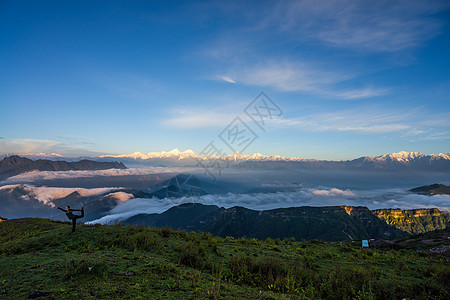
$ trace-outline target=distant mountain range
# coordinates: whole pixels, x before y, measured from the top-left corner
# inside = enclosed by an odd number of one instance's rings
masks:
[[[288,157],[277,155],[267,156],[259,153],[244,155],[237,153],[221,156],[215,156],[199,155],[190,150],[182,152],[177,149],[167,152],[152,152],[145,154],[137,152],[131,154],[113,155],[105,155],[98,157],[101,159],[118,159],[125,162],[136,162],[174,166],[194,166],[206,161],[217,160],[228,166],[239,168],[309,168],[332,169],[360,169],[383,170],[400,170],[404,169],[446,171],[450,171],[450,154],[429,155],[418,152],[407,152],[403,151],[374,157],[370,156],[366,156],[352,160],[342,161],[331,161],[311,159],[306,159],[298,157]]]
[[[32,160],[27,158],[14,155],[3,158],[0,162],[0,179],[20,174],[21,173],[37,170],[38,171],[59,171],[82,170],[92,170],[121,169],[126,169],[127,167],[121,162],[101,162],[89,160],[82,160],[74,162],[61,161],[45,160],[47,159]]]
[[[135,152],[131,154],[111,155],[102,155],[101,158],[128,158],[146,160],[151,159],[170,158],[174,158],[181,160],[190,158],[201,159],[218,158],[224,160],[241,162],[244,161],[320,161],[315,159],[308,159],[297,157],[288,157],[277,155],[267,156],[259,153],[249,154],[240,154],[237,152],[231,155],[217,156],[198,155],[192,150],[181,151],[177,149],[168,152],[164,151],[160,152],[150,152],[146,154]],[[389,162],[400,162],[407,163],[418,159],[437,160],[443,159],[444,160],[450,160],[450,153],[448,154],[428,155],[418,152],[411,152],[401,151],[399,152],[375,157],[369,156],[358,158],[366,161]]]
[[[191,150],[182,151],[176,149],[169,151],[142,153],[138,151],[130,154],[110,155],[103,155],[96,157],[89,157],[86,159],[98,161],[107,162],[112,160],[119,161],[130,166],[146,165],[159,166],[197,166],[201,163],[216,161],[223,163],[223,166],[241,168],[292,168],[337,169],[390,170],[419,170],[442,171],[450,171],[450,153],[446,154],[425,154],[418,152],[408,152],[404,151],[372,157],[373,156],[366,156],[351,160],[339,161],[334,161],[311,159],[307,159],[299,157],[289,157],[277,155],[263,155],[259,153],[249,154],[241,154],[237,153],[221,156],[216,156],[200,155]],[[51,160],[61,160],[62,156],[55,153],[49,154],[39,153],[37,154],[27,154],[26,157],[34,159],[39,158],[43,158]],[[63,158],[72,162],[75,158]]]
[[[264,239],[269,238],[280,239],[293,237],[298,240],[308,240],[315,239],[332,241],[377,238],[393,238],[445,228],[450,225],[450,215],[441,212],[437,209],[397,210],[384,209],[372,211],[365,207],[336,206],[326,207],[297,207],[258,211],[253,210],[242,207],[234,207],[227,209],[212,205],[192,204],[178,205],[160,214],[142,214],[136,215],[124,221],[125,224],[158,227],[168,226],[178,229],[209,232],[224,237],[228,236]]]

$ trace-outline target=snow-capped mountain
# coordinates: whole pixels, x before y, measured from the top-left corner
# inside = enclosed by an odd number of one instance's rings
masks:
[[[383,155],[375,157],[367,156],[363,157],[365,161],[370,161],[384,163],[394,162],[397,163],[407,164],[419,161],[429,161],[446,160],[450,160],[450,154],[443,154],[441,153],[437,155],[433,154],[429,155],[418,152],[413,152],[399,151],[401,152]]]
[[[437,155],[433,154],[429,155],[418,152],[413,152],[399,151],[401,152],[377,156],[376,157],[368,156],[353,160],[347,162],[347,166],[355,168],[374,169],[399,170],[407,168],[411,170],[445,171],[450,171],[450,154],[443,154],[441,153]]]
[[[323,168],[327,169],[346,168],[369,169],[402,169],[406,168],[422,170],[450,171],[450,154],[425,154],[418,152],[409,152],[403,151],[377,156],[366,156],[351,160],[343,161],[330,161],[311,159],[307,159],[299,157],[289,157],[278,155],[264,155],[260,153],[248,154],[242,154],[236,153],[220,156],[210,155],[212,156],[200,155],[191,150],[181,151],[177,148],[170,151],[140,153],[142,152],[135,152],[130,154],[108,155],[102,155],[93,159],[99,161],[106,161],[117,160],[131,167],[138,167],[142,164],[156,166],[197,166],[201,163],[208,161],[215,160],[226,162],[228,166],[237,166],[243,168]]]
[[[178,149],[177,148],[167,152],[166,151],[158,152],[150,152],[146,154],[139,152],[135,152],[130,154],[110,155],[102,155],[99,157],[104,158],[129,158],[145,160],[147,159],[164,158],[174,158],[183,159],[193,157],[199,157],[196,153],[191,150],[187,150],[182,152]]]
[[[158,152],[150,152],[146,154],[139,152],[135,152],[130,154],[110,155],[102,155],[101,158],[128,158],[145,160],[150,159],[175,158],[179,160],[193,158],[202,160],[211,158],[237,162],[248,161],[319,161],[314,159],[306,159],[299,157],[289,157],[277,155],[268,156],[260,153],[248,154],[240,154],[237,152],[229,155],[219,156],[211,155],[213,156],[199,155],[191,150],[181,151],[178,149],[174,149],[167,152],[166,151]],[[401,152],[387,154],[374,157],[370,156],[365,156],[356,160],[361,160],[377,162],[392,162],[407,163],[419,160],[450,160],[450,154],[441,154],[435,155],[433,154],[429,155],[418,152],[413,152],[399,151]]]
[[[399,151],[401,152],[384,155],[383,155],[375,157],[366,157],[367,160],[372,160],[382,162],[389,162],[389,161],[393,162],[408,163],[417,160],[425,159],[426,160],[439,160],[441,159],[446,160],[450,160],[450,154],[443,154],[441,153],[437,155],[431,154],[432,155],[428,155],[418,152],[413,152]]]
[[[178,160],[193,159],[199,160],[218,159],[231,162],[254,161],[301,161],[305,159],[297,157],[286,157],[278,155],[269,156],[258,153],[242,155],[237,152],[229,155],[218,156],[214,155],[209,156],[205,155],[199,155],[191,150],[181,151],[178,149],[174,149],[167,152],[166,151],[158,152],[150,152],[146,154],[139,152],[135,152],[130,154],[110,155],[101,155],[100,158],[127,158],[145,160],[153,159],[157,159],[174,158]]]

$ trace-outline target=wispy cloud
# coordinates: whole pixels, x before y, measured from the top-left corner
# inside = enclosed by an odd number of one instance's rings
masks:
[[[183,106],[172,109],[168,111],[168,115],[161,121],[161,125],[177,129],[188,129],[211,128],[222,128],[228,125],[248,105],[252,99],[237,97],[231,97],[213,96],[208,99],[210,103],[214,103],[216,105],[212,106],[210,104],[203,106],[189,107]]]
[[[234,71],[229,71],[238,82],[249,85],[274,88],[282,91],[293,92],[306,92],[337,99],[348,100],[367,98],[385,95],[389,93],[389,88],[379,88],[369,87],[345,90],[335,87],[336,84],[355,78],[358,75],[347,71],[343,72],[322,69],[310,63],[295,61],[282,60],[276,61],[272,60],[264,63],[234,67]]]
[[[200,129],[198,128],[224,127],[233,120],[233,116],[229,114],[210,111],[204,110],[206,111],[195,110],[197,111],[186,111],[188,112],[174,114],[170,117],[161,122],[163,126],[169,126],[170,128],[183,129]]]
[[[111,72],[102,72],[97,71],[88,73],[87,76],[94,82],[112,93],[128,99],[137,100],[142,101],[151,98],[155,91],[161,90],[162,86],[160,82],[154,79],[144,75],[131,73]]]
[[[216,78],[220,79],[221,80],[226,82],[235,84],[237,82],[231,78],[232,77],[226,76],[217,75]]]
[[[232,11],[233,14],[238,14],[243,21],[236,28],[232,27],[220,33],[217,40],[202,46],[202,54],[214,61],[216,74],[228,74],[220,80],[246,85],[272,88],[282,91],[307,93],[336,99],[351,100],[382,96],[390,93],[392,87],[363,84],[359,81],[351,81],[368,74],[368,69],[362,67],[364,71],[350,71],[352,67],[362,62],[367,55],[383,53],[396,53],[420,46],[439,34],[444,24],[435,14],[450,8],[449,4],[444,1],[394,1],[342,1],[334,0],[323,2],[319,5],[313,1],[282,1],[265,3],[257,8],[257,15],[252,11]],[[328,56],[326,51],[319,62],[315,62],[301,52],[305,44],[313,47],[319,52],[335,47],[345,49],[352,66]],[[290,45],[285,48],[279,48],[273,44],[274,39]],[[351,83],[350,88],[340,88],[339,83]],[[354,56],[354,51],[358,52],[358,57]]]
[[[416,134],[408,133],[406,134],[407,138],[408,138],[413,141],[439,141],[450,140],[450,135],[448,131],[441,131],[429,130],[427,131],[420,131]]]
[[[357,99],[368,98],[374,97],[381,96],[388,94],[390,90],[389,88],[378,88],[366,87],[368,88],[350,90],[346,91],[331,91],[327,93],[331,97],[335,96],[334,97],[347,100]]]
[[[414,109],[399,111],[391,111],[380,108],[372,107],[366,107],[364,108],[338,111],[305,115],[297,118],[291,118],[275,119],[271,122],[283,127],[297,128],[304,131],[321,132],[331,131],[352,132],[370,134],[399,133],[399,138],[412,140],[417,139],[443,140],[448,138],[445,131],[446,125],[446,121],[450,116],[441,115],[439,120],[436,118],[434,124],[444,124],[438,131],[435,126],[431,126],[420,121],[424,119],[432,118],[432,115],[422,110]]]
[[[60,154],[67,157],[85,155],[97,155],[98,153],[90,150],[81,145],[76,143],[70,142],[69,143],[51,140],[23,139],[4,139],[0,141],[0,148],[1,154],[6,154],[10,153],[19,154],[44,153],[55,153]]]
[[[270,86],[285,91],[318,91],[320,86],[322,86],[336,83],[346,78],[350,78],[350,75],[339,74],[335,72],[320,70],[305,63],[286,61],[270,61],[254,65],[248,65],[245,67],[241,67],[232,73],[234,78],[238,81],[249,85],[264,86]]]
[[[271,122],[271,126],[288,128],[311,132],[350,132],[366,134],[377,134],[396,133],[399,138],[406,139],[411,141],[418,140],[444,140],[449,139],[447,132],[450,116],[446,114],[437,115],[430,113],[423,109],[407,109],[399,110],[394,108],[388,109],[372,105],[352,109],[307,114],[297,117],[272,118]],[[164,120],[163,125],[179,129],[193,129],[217,127],[223,128],[229,124],[235,116],[235,114],[223,107],[218,107],[216,111],[206,108],[179,110]],[[427,121],[433,118],[432,122]]]
[[[95,145],[95,143],[86,141],[84,138],[77,137],[65,136],[58,136],[55,138],[59,139],[66,140],[70,142],[72,144],[76,144],[91,145]]]
[[[292,35],[296,35],[298,40],[303,40],[307,39],[318,40],[328,45],[353,49],[362,49],[374,52],[394,52],[408,48],[415,47],[439,34],[443,23],[436,18],[430,17],[436,13],[448,9],[450,5],[444,1],[359,1],[355,0],[349,1],[341,1],[336,0],[323,2],[319,5],[313,1],[279,1],[274,10],[269,12],[269,16],[261,22],[266,26],[275,26],[281,31]]]

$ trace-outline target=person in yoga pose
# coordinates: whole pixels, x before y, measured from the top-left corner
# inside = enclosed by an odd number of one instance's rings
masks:
[[[84,216],[84,210],[83,206],[80,210],[75,209],[71,209],[70,206],[67,205],[65,209],[56,206],[56,208],[64,212],[69,219],[72,220],[72,232],[75,232],[76,222],[78,218],[83,218]],[[81,215],[76,215],[72,213],[75,211],[80,211],[81,213]]]

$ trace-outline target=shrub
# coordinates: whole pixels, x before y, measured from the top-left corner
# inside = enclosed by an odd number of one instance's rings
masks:
[[[170,236],[173,231],[173,229],[169,227],[165,226],[165,227],[160,228],[159,233],[162,237],[166,238],[170,237]]]
[[[203,259],[205,255],[205,252],[201,246],[195,245],[192,243],[188,243],[188,245],[184,247],[182,247],[178,249],[180,253],[180,263],[181,265],[185,265],[194,268],[201,268],[203,265]]]

